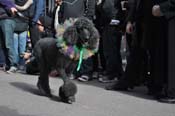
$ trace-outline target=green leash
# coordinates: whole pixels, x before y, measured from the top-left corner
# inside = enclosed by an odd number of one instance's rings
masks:
[[[78,72],[80,70],[83,59],[83,47],[80,51],[80,55],[78,64],[77,69]]]

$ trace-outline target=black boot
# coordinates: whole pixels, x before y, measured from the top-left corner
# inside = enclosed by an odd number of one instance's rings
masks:
[[[112,85],[106,86],[105,89],[108,90],[112,90],[123,91],[127,91],[129,89],[133,89],[134,87],[134,86],[128,83],[126,82],[128,81],[119,80],[119,81]]]
[[[175,104],[175,97],[171,97],[167,96],[165,97],[163,97],[157,100],[160,102],[165,103]]]

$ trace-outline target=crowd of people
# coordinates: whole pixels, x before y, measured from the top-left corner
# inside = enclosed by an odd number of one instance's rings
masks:
[[[175,37],[174,33],[175,27],[175,0],[54,0],[56,1],[50,0],[55,4],[53,8],[47,8],[49,0],[0,0],[0,66],[4,68],[7,73],[14,73],[18,70],[29,70],[26,72],[35,73],[38,71],[36,65],[33,70],[29,61],[32,60],[32,50],[27,44],[30,38],[32,49],[41,37],[51,36],[56,39],[55,33],[57,35],[57,27],[63,24],[66,20],[81,17],[83,16],[89,18],[94,24],[99,31],[100,37],[99,51],[93,56],[83,61],[80,71],[74,71],[70,78],[73,79],[77,79],[83,82],[89,81],[95,78],[104,83],[114,82],[114,84],[105,86],[107,90],[126,91],[144,83],[148,89],[148,94],[152,96],[157,100],[162,102],[175,103],[175,56]],[[124,37],[127,42],[127,50],[129,54],[127,57],[127,64],[124,68],[122,61],[121,52],[121,42]],[[59,75],[59,72],[53,71],[51,75]],[[18,14],[22,12],[22,17]],[[28,65],[29,69],[26,69]]]

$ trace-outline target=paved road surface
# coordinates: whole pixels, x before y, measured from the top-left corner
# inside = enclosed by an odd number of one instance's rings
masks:
[[[150,97],[146,95],[146,92],[144,88],[137,88],[131,92],[125,92],[107,91],[104,89],[104,85],[96,81],[86,82],[88,83],[80,83],[76,81],[78,88],[78,93],[76,97],[76,101],[73,105],[63,103],[58,101],[56,97],[52,99],[42,96],[40,96],[36,87],[37,76],[24,75],[19,73],[13,74],[7,74],[0,70],[0,116],[175,116],[175,104],[168,104],[160,103],[154,100]],[[52,93],[57,97],[58,91],[58,86],[62,85],[62,80],[57,78],[50,78],[50,85],[52,89]]]

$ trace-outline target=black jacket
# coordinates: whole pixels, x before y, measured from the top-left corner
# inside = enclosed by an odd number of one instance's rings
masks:
[[[134,43],[140,43],[138,44],[145,48],[149,48],[152,47],[154,42],[152,41],[156,41],[155,39],[159,38],[164,37],[163,33],[162,32],[163,29],[162,28],[166,29],[166,20],[162,17],[157,18],[152,15],[152,9],[153,5],[157,4],[162,3],[167,0],[129,0],[129,7],[130,7],[127,19],[127,21],[133,22],[131,23],[135,22],[134,32],[133,36],[137,42]],[[157,33],[160,33],[158,37]],[[166,33],[165,31],[164,33]],[[162,37],[161,35],[162,33]]]
[[[62,20],[58,22],[64,22],[64,20],[69,18],[72,17],[70,18],[75,18],[83,16],[90,18],[88,19],[93,19],[93,18],[95,14],[95,0],[63,0],[63,2],[60,9],[59,16],[59,20]]]
[[[2,1],[0,3],[0,19],[11,18],[13,17],[11,17],[12,15],[10,9],[6,7],[9,5],[9,4],[8,2],[12,1],[13,4],[14,1],[13,0],[9,0],[7,1]],[[3,3],[4,2],[4,4],[7,4],[7,6],[3,5]],[[11,5],[12,4],[10,4],[10,5]]]
[[[95,21],[98,26],[102,26],[107,25],[110,23],[111,19],[116,19],[121,21],[122,22],[124,21],[125,17],[123,12],[121,8],[121,0],[102,0],[102,3],[97,5],[96,6],[96,19]]]
[[[175,0],[167,0],[166,2],[160,3],[160,8],[166,18],[169,19],[175,17]]]
[[[128,14],[127,21],[131,21],[131,22],[135,21],[140,20],[143,18],[145,18],[147,21],[148,19],[146,18],[151,18],[153,17],[152,14],[152,9],[153,5],[163,3],[167,0],[128,0],[129,2],[129,7],[130,9]]]

